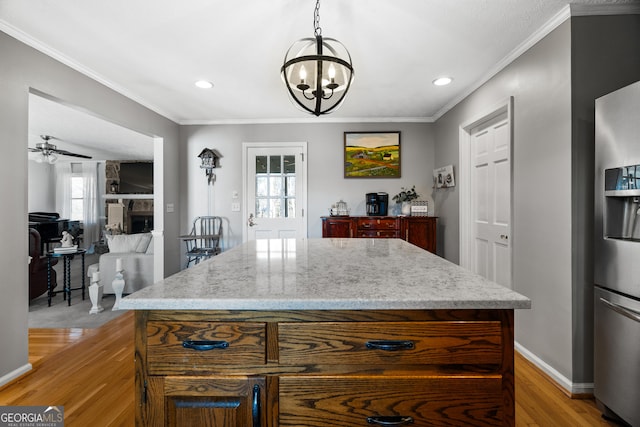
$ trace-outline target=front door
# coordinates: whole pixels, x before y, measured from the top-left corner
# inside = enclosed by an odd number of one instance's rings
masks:
[[[482,124],[471,130],[471,159],[472,217],[473,257],[472,264],[475,272],[506,287],[511,287],[510,217],[511,219],[510,198],[511,191],[510,132],[509,121],[505,113]]]
[[[306,143],[244,143],[243,148],[245,175],[245,208],[244,241],[257,239],[280,238],[304,238],[307,234],[306,207]]]

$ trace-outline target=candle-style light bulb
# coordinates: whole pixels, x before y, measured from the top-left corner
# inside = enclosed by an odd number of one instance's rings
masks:
[[[336,72],[335,68],[333,64],[330,64],[328,71],[328,75],[331,81],[333,82],[335,78]]]
[[[299,76],[301,81],[301,84],[304,84],[307,76],[306,68],[302,65],[299,72]]]
[[[322,84],[327,87],[326,88],[331,90],[331,94],[329,97],[334,93],[332,92],[340,86],[335,82],[336,69],[333,63],[331,63],[328,68],[328,72],[329,80],[326,84]]]

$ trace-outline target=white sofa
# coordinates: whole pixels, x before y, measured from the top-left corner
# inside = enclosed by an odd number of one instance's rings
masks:
[[[151,233],[141,233],[137,234],[107,235],[106,240],[110,251],[99,256],[99,272],[100,282],[103,286],[103,290],[104,294],[113,294],[112,281],[115,279],[117,259],[121,259],[121,263],[125,282],[125,286],[123,294],[129,294],[153,284],[153,246]]]

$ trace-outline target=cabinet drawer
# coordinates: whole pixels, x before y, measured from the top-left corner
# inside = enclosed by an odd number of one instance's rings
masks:
[[[150,374],[167,374],[179,372],[209,372],[212,367],[222,365],[253,365],[266,363],[266,325],[262,323],[181,322],[177,323],[158,321],[149,321],[147,325],[147,357]]]
[[[358,238],[398,238],[399,236],[397,230],[358,230],[356,234]]]
[[[502,378],[498,376],[424,377],[417,376],[365,377],[341,376],[282,376],[279,382],[279,426],[324,426],[329,419],[332,427],[347,427],[371,425],[409,425],[413,427],[440,425],[470,426],[475,425],[504,425],[501,391]],[[375,423],[375,420],[389,423]]]
[[[397,230],[399,222],[394,218],[357,218],[357,230],[363,229],[365,230],[370,229],[380,230],[389,229]]]
[[[501,364],[502,348],[501,323],[497,321],[428,321],[426,322],[362,322],[350,323],[330,322],[308,323],[282,323],[278,325],[280,363],[286,365],[313,364],[367,364],[376,365],[413,364]]]

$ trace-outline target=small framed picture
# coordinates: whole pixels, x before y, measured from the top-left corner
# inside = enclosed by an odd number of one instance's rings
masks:
[[[434,180],[434,188],[446,188],[455,186],[455,181],[453,167],[452,165],[448,165],[434,170],[433,174]]]
[[[400,131],[392,132],[344,132],[344,178],[401,178],[401,173]]]

